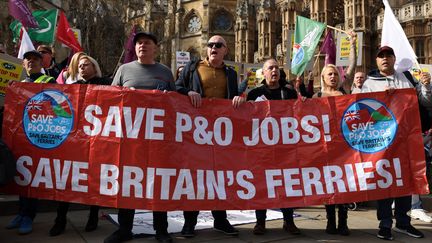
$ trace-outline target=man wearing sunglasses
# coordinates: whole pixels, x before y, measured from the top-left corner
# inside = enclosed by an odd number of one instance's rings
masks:
[[[57,65],[55,62],[54,57],[53,49],[51,46],[45,45],[39,45],[36,50],[42,54],[42,62],[43,68],[44,70],[47,75],[52,77],[56,80],[61,70]]]
[[[216,35],[209,39],[207,46],[207,57],[203,60],[194,60],[190,62],[185,66],[176,82],[176,87],[177,91],[185,95],[189,96],[192,105],[197,108],[201,107],[202,103],[202,98],[216,98],[231,99],[234,108],[239,107],[241,103],[245,102],[245,98],[238,96],[237,76],[236,71],[225,65],[223,59],[228,51],[224,38],[220,36]],[[238,231],[231,225],[227,219],[226,211],[211,211],[214,218],[214,226],[215,230],[220,231],[228,235],[238,235]],[[184,237],[193,237],[199,211],[184,211],[185,222],[181,232]]]
[[[388,91],[390,96],[393,89],[414,88],[417,90],[417,95],[421,106],[431,108],[431,78],[429,73],[425,72],[421,73],[419,82],[408,72],[401,73],[396,71],[394,67],[396,61],[396,57],[393,49],[388,46],[383,46],[378,49],[376,57],[376,61],[378,69],[370,72],[360,91],[363,93],[371,92]],[[395,198],[389,198],[378,200],[377,207],[377,217],[380,222],[377,237],[386,240],[394,240],[391,231],[393,220],[392,203],[395,202],[394,218],[396,219],[396,227],[392,229],[397,232],[405,234],[415,238],[423,238],[424,234],[412,226],[410,222],[410,218],[407,214],[411,207],[412,195]]]

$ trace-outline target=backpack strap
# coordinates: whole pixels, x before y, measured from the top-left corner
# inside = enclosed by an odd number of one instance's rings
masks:
[[[414,79],[414,78],[409,71],[404,71],[403,73],[407,79],[408,79],[414,88],[415,88],[417,84]]]

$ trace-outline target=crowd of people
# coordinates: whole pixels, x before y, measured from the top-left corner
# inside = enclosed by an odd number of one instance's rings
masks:
[[[271,100],[281,100],[296,99],[300,96],[307,98],[336,96],[354,93],[363,93],[387,90],[391,94],[395,89],[406,88],[415,88],[421,105],[425,107],[426,119],[422,119],[422,128],[425,133],[431,128],[429,112],[432,108],[431,78],[429,73],[423,72],[418,81],[408,73],[397,73],[394,68],[396,57],[392,47],[381,46],[376,53],[376,62],[378,69],[371,71],[368,76],[363,72],[355,72],[356,48],[356,34],[350,31],[351,49],[350,57],[351,63],[343,78],[334,64],[325,65],[321,73],[321,90],[314,94],[306,88],[301,78],[288,82],[276,59],[266,59],[262,67],[264,79],[261,86],[253,89],[244,96],[245,83],[238,84],[237,73],[223,62],[228,50],[226,42],[222,36],[212,36],[207,43],[207,56],[202,60],[193,60],[177,71],[175,79],[169,68],[155,61],[158,49],[158,40],[154,34],[146,32],[138,32],[133,39],[137,60],[120,66],[112,81],[102,76],[100,68],[96,60],[82,51],[74,54],[67,68],[60,70],[53,61],[53,49],[49,46],[41,45],[35,50],[24,53],[23,66],[27,75],[23,82],[44,83],[109,85],[122,86],[134,89],[176,91],[189,97],[192,107],[201,107],[203,98],[216,98],[232,100],[232,104],[235,109],[241,109],[241,104],[248,101],[254,102],[258,99]],[[408,213],[411,209],[411,217],[418,218],[431,223],[432,219],[422,208],[418,195],[395,198],[389,198],[378,201],[377,217],[380,222],[377,237],[386,240],[392,240],[392,203],[394,202],[394,214],[396,221],[395,231],[417,238],[423,238],[423,234],[411,225]],[[32,233],[32,224],[36,215],[38,199],[21,197],[19,214],[5,227],[9,229],[17,229],[20,234]],[[326,205],[327,225],[325,231],[329,234],[349,235],[347,205]],[[132,229],[135,210],[119,208],[118,213],[119,228],[105,239],[105,243],[123,242],[133,239]],[[156,239],[160,242],[173,242],[172,238],[168,231],[167,211],[153,211],[153,226],[156,233]],[[238,231],[228,222],[226,210],[211,211],[214,218],[214,229],[228,235],[238,235]],[[66,224],[66,216],[69,206],[68,202],[59,202],[56,218],[49,234],[55,236],[63,234]],[[199,211],[184,211],[185,222],[180,234],[185,237],[194,237]],[[293,221],[294,208],[282,208],[284,230],[294,235],[302,234]],[[261,235],[266,233],[266,209],[256,210],[256,224],[253,230],[254,234]],[[90,207],[89,217],[85,230],[92,231],[97,228],[99,207],[94,205]],[[338,208],[338,224],[336,224],[336,208]]]

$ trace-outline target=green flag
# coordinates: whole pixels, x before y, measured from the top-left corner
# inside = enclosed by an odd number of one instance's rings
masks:
[[[57,9],[51,9],[49,10],[32,11],[32,14],[35,18],[39,25],[39,28],[27,28],[27,32],[31,40],[44,43],[51,44],[54,42],[54,37],[57,21]],[[19,21],[15,20],[10,24],[9,28],[13,31],[14,41],[15,43],[19,38],[22,25]]]
[[[319,22],[311,20],[307,18],[301,16],[297,16],[296,21],[295,34],[293,50],[293,57],[291,65],[291,73],[295,75],[301,75],[309,62],[313,56],[315,49],[326,26],[324,23]]]

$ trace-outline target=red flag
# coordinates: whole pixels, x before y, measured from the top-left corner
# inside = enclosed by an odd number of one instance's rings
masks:
[[[59,23],[57,29],[57,39],[76,52],[82,51],[83,49],[82,48],[75,37],[74,33],[70,27],[70,26],[64,13],[65,12],[60,12],[60,16]]]

